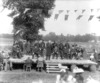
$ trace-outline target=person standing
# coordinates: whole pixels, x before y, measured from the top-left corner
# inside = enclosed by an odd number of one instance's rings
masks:
[[[13,65],[12,61],[9,61],[9,70],[12,71],[13,69]]]
[[[49,60],[50,60],[51,54],[52,53],[51,44],[49,41],[46,46],[46,59]]]
[[[63,53],[64,47],[62,43],[60,43],[59,46],[59,51],[61,59],[65,58],[63,57]]]
[[[3,61],[4,65],[4,71],[7,71],[8,67],[8,59],[6,57]]]
[[[37,60],[37,71],[41,71],[41,73],[44,67],[44,60],[42,56],[41,58],[40,54]]]

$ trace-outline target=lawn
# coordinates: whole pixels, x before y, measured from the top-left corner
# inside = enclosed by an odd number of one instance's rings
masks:
[[[32,81],[38,81],[40,78],[43,82],[44,83],[55,83],[56,74],[49,74],[45,72],[40,73],[42,72],[37,72],[34,70],[30,72],[26,72],[21,70],[13,70],[15,71],[11,71],[3,72],[5,71],[1,72],[0,73],[0,83],[2,82],[7,83],[32,83]]]
[[[34,70],[30,71],[32,72],[27,72],[20,70],[13,70],[15,71],[11,71],[3,72],[5,71],[0,72],[0,83],[32,83],[32,81],[38,81],[39,79],[43,81],[43,83],[55,83],[56,75],[58,74],[50,73],[51,74],[44,72],[40,73],[42,72],[37,72]],[[90,75],[95,79],[99,80],[100,82],[100,72],[87,72],[87,71],[83,73],[83,75],[85,79]]]

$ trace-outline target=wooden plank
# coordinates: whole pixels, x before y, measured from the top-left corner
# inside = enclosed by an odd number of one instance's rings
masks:
[[[55,68],[56,69],[60,67],[45,67],[48,68]]]
[[[53,65],[49,64],[51,65],[48,64],[47,66],[59,66],[57,65]]]
[[[54,73],[59,72],[61,71],[59,71],[46,71],[49,73],[54,72],[52,73],[56,72]]]
[[[59,63],[55,64],[51,62],[52,63],[46,63],[46,65],[59,65],[57,64]]]
[[[49,69],[60,69],[58,68],[46,68]]]

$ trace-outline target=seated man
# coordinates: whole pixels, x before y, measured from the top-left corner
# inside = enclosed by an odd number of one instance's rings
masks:
[[[25,69],[25,71],[31,71],[32,63],[33,62],[30,58],[29,56],[25,61],[24,67]]]
[[[84,79],[82,75],[84,71],[83,69],[76,67],[77,68],[73,69],[73,73],[76,74],[74,76],[77,82],[78,83],[84,83]]]

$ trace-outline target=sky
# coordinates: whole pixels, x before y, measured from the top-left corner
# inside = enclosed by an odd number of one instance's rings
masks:
[[[55,3],[55,8],[53,9],[51,17],[45,20],[45,30],[47,31],[40,31],[40,34],[46,35],[47,34],[50,32],[54,32],[58,35],[62,34],[65,35],[70,34],[75,35],[80,34],[82,35],[88,33],[95,33],[95,34],[100,36],[100,31],[99,26],[100,28],[100,22],[96,17],[100,15],[100,10],[98,11],[96,10],[100,8],[100,0],[56,0]],[[12,31],[13,27],[11,23],[12,23],[12,18],[8,17],[9,12],[6,8],[3,12],[0,12],[0,34],[5,33],[12,33]],[[66,10],[70,10],[70,12],[68,14],[69,16],[67,21],[64,20],[64,17],[66,13]],[[57,14],[59,10],[63,10],[63,11],[59,16],[57,20],[54,19],[55,15],[56,14]],[[94,18],[90,21],[88,21],[88,19],[90,15],[94,15]],[[81,14],[84,16],[79,20],[76,20],[76,19],[80,14],[81,16]],[[1,0],[0,1],[0,11],[2,11],[1,1]],[[82,9],[85,9],[86,11],[82,14],[82,11]],[[75,14],[74,10],[78,10]],[[91,10],[91,9],[93,9],[92,13]]]

